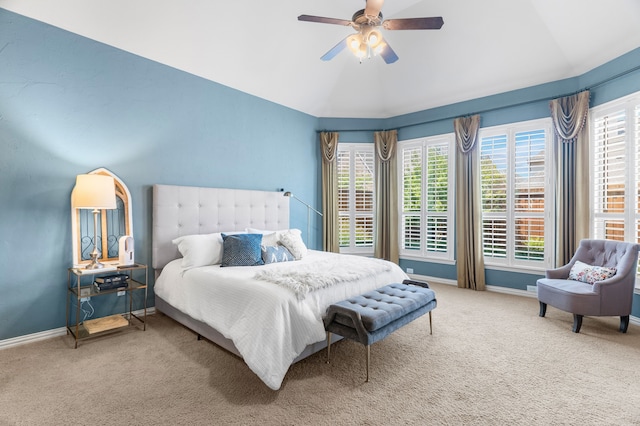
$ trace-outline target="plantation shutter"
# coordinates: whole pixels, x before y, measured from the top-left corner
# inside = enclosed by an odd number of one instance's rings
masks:
[[[507,250],[507,198],[508,194],[507,181],[507,171],[508,161],[506,148],[507,144],[507,136],[503,135],[481,138],[481,168],[482,212],[483,245],[485,257],[500,258],[506,258]]]
[[[515,134],[514,197],[515,234],[515,258],[523,260],[544,260],[544,247],[545,177],[545,130],[534,130]]]
[[[402,213],[401,224],[402,222],[401,242],[403,249],[421,251],[421,227],[422,195],[422,146],[409,148],[403,149],[401,154],[402,168],[402,183],[403,187],[402,200]]]
[[[625,240],[625,220],[626,192],[625,183],[627,172],[626,161],[626,114],[624,109],[597,117],[594,122],[594,238],[620,240]],[[638,171],[636,166],[636,181]]]
[[[372,150],[366,151],[357,150],[353,152],[355,157],[354,166],[354,186],[355,190],[354,199],[354,212],[353,216],[354,232],[354,242],[356,247],[373,247],[373,236],[374,198],[374,153]]]
[[[342,252],[370,252],[373,247],[374,203],[374,154],[372,144],[344,144],[338,148],[337,159],[338,178],[339,232],[339,244]]]
[[[351,191],[350,180],[350,151],[343,151],[339,150],[337,154],[338,182],[339,228],[339,247],[349,247],[350,243],[349,219],[350,217],[350,203],[349,203]]]
[[[448,163],[448,144],[429,145],[426,154],[427,175],[426,184],[426,232],[425,239],[427,251],[446,253],[447,249],[449,236],[448,227],[448,203],[449,183],[448,174],[449,170]]]

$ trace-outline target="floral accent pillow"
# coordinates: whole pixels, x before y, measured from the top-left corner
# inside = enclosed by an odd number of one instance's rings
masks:
[[[589,265],[580,261],[576,261],[572,267],[569,274],[569,279],[584,282],[590,284],[607,279],[615,275],[616,271],[616,267],[604,267]]]

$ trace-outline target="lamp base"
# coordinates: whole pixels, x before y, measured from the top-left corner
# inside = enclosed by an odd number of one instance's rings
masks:
[[[91,270],[100,269],[104,268],[104,264],[100,263],[98,259],[100,255],[97,242],[98,236],[98,215],[100,214],[100,210],[94,208],[93,212],[94,226],[94,241],[93,239],[94,247],[90,254],[91,262],[85,269]]]
[[[97,260],[97,254],[95,257],[93,253],[91,255],[91,263],[90,263],[84,268],[90,270],[101,269],[105,267],[105,265]]]

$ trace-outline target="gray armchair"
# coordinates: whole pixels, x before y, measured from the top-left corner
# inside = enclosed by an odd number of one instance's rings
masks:
[[[581,327],[583,316],[620,316],[621,320],[619,330],[625,334],[628,327],[631,310],[637,270],[639,244],[607,240],[582,240],[575,254],[568,264],[562,267],[546,271],[546,278],[537,280],[537,293],[540,306],[539,317],[545,317],[547,305],[569,312],[574,314],[573,332],[578,333]],[[569,274],[576,261],[580,261],[586,264],[610,268],[615,266],[616,272],[612,277],[590,284],[585,282],[569,279]]]

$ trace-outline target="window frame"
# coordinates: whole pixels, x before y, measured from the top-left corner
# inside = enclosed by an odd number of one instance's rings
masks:
[[[349,210],[345,215],[344,210],[340,210],[340,203],[338,199],[338,220],[339,234],[340,236],[341,218],[348,216],[349,220],[349,246],[339,246],[340,253],[347,254],[353,254],[370,256],[374,256],[375,246],[376,205],[375,182],[375,153],[374,144],[370,143],[338,143],[337,154],[349,152]],[[357,152],[365,152],[372,155],[371,173],[372,179],[372,201],[371,199],[372,210],[368,213],[355,210],[356,201],[355,186],[355,170],[356,166],[355,161],[355,156]],[[356,245],[356,219],[359,215],[366,217],[370,215],[371,219],[371,245]],[[340,197],[339,182],[338,176],[338,197]],[[339,166],[337,168],[339,175]]]
[[[496,137],[506,135],[507,183],[507,204],[504,215],[506,219],[506,256],[502,258],[484,255],[485,268],[527,273],[534,271],[543,271],[555,267],[555,244],[553,244],[555,227],[555,187],[556,165],[552,123],[551,118],[543,118],[483,128],[479,129],[478,140],[478,162],[480,169],[482,186],[482,142],[484,138]],[[516,258],[516,218],[527,216],[517,214],[515,207],[516,134],[544,129],[545,135],[544,169],[545,175],[543,179],[544,195],[544,209],[542,213],[534,216],[543,218],[544,236],[545,243],[542,262]],[[481,207],[481,223],[484,228],[484,221],[487,216]],[[489,214],[496,217],[501,215]],[[482,192],[480,195],[482,204]]]
[[[604,239],[607,235],[606,230],[598,231],[597,227],[599,221],[604,222],[608,219],[623,223],[623,241],[640,242],[640,182],[640,92],[631,94],[591,108],[589,120],[589,132],[590,150],[589,154],[590,180],[589,184],[590,204],[590,234],[592,238]],[[599,205],[604,199],[596,194],[596,185],[600,184],[597,174],[598,167],[603,164],[599,159],[596,123],[603,117],[623,111],[625,120],[624,127],[624,166],[624,202],[623,213],[609,213],[600,211]],[[634,226],[627,226],[630,222]]]
[[[425,261],[437,263],[455,264],[455,240],[456,236],[455,217],[455,162],[456,150],[454,133],[443,134],[406,140],[398,142],[397,168],[398,176],[398,232],[399,256],[403,259]],[[408,149],[421,148],[421,164],[424,171],[428,161],[427,156],[429,147],[447,145],[448,184],[447,201],[447,210],[444,214],[428,211],[427,203],[422,201],[419,214],[420,220],[420,250],[406,249],[404,243],[404,217],[413,213],[404,211],[404,157],[403,152]],[[435,217],[437,216],[446,218],[447,228],[446,252],[441,252],[427,250],[427,217]],[[422,173],[421,178],[421,192],[423,200],[428,188],[428,175]]]

